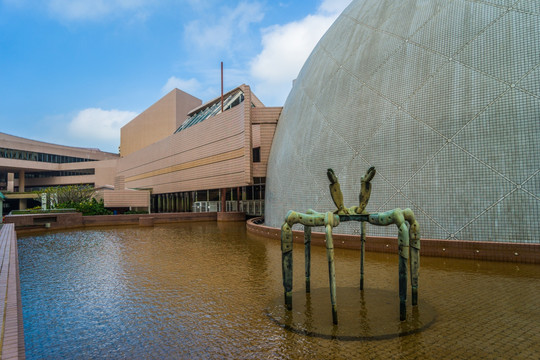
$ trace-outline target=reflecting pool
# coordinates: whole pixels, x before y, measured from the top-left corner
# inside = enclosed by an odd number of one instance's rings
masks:
[[[281,253],[279,241],[247,235],[243,223],[198,222],[144,227],[99,228],[20,237],[18,241],[26,352],[28,359],[89,358],[167,359],[220,358],[265,359],[435,358],[536,358],[540,352],[540,266],[534,265],[427,258],[422,258],[419,296],[436,314],[432,323],[422,331],[391,338],[311,336],[296,330],[305,326],[301,321],[290,326],[283,326],[272,317],[283,296],[281,277]],[[366,253],[365,292],[376,299],[397,293],[397,255]],[[359,251],[335,249],[338,294],[352,294],[359,281]],[[323,247],[312,247],[312,296],[328,290],[326,254]],[[294,245],[294,291],[303,292],[303,245]],[[314,306],[312,316],[327,316],[328,308]],[[350,297],[343,295],[342,304]]]

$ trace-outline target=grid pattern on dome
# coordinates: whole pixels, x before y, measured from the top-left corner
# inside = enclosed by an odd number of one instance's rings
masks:
[[[268,169],[265,221],[268,226],[280,227],[287,210],[305,211],[310,208],[320,211],[333,210],[334,206],[328,192],[327,168],[332,167],[338,175],[348,207],[357,203],[361,176],[370,165],[378,168],[368,212],[372,212],[409,207],[413,209],[421,225],[423,238],[456,239],[481,241],[540,242],[540,126],[540,8],[530,1],[407,0],[403,1],[355,0],[336,21],[315,48],[303,67],[285,104],[274,139]],[[395,236],[395,229],[369,227],[369,235]],[[335,232],[358,233],[357,227],[336,227]]]

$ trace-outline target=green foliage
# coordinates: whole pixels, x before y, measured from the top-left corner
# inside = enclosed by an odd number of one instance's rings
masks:
[[[89,201],[94,193],[94,187],[87,185],[70,185],[66,186],[51,187],[38,191],[38,193],[47,193],[47,199],[51,199],[51,195],[56,197],[58,204],[73,203],[81,203],[87,201]],[[41,201],[40,197],[37,201]]]
[[[127,210],[129,211],[125,211],[124,214],[148,214],[148,211],[140,210]]]
[[[37,209],[33,208],[32,209],[20,210],[11,210],[10,215],[32,214],[36,214],[57,213],[61,213],[72,212],[76,210],[72,208],[71,209],[67,208],[68,209],[57,209],[41,210],[41,208]]]
[[[77,211],[82,213],[84,216],[91,215],[112,215],[113,212],[105,208],[104,205],[103,200],[98,201],[94,198],[79,202],[69,202],[63,203],[58,205],[59,208],[73,208]]]

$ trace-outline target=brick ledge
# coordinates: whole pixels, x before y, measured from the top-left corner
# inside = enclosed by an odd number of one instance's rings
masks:
[[[477,260],[540,264],[540,243],[519,243],[485,242],[457,240],[429,239],[421,239],[421,256],[470,259]],[[391,253],[397,253],[397,238],[387,237],[367,236],[365,247],[367,251]],[[282,230],[257,223],[261,218],[247,220],[247,231],[252,234],[278,240]],[[352,235],[334,234],[334,246],[339,248],[360,249],[360,237]],[[312,244],[324,246],[325,234],[318,232],[312,232]],[[293,230],[293,242],[303,243],[303,231]]]

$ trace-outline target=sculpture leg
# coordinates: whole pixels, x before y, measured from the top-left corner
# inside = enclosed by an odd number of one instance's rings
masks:
[[[419,225],[415,218],[413,211],[410,209],[406,209],[403,211],[405,219],[409,222],[409,230],[410,252],[410,269],[412,306],[416,306],[418,303],[418,283],[420,260],[420,246]]]
[[[399,287],[400,309],[400,321],[404,321],[406,318],[406,309],[407,287],[407,264],[409,256],[409,235],[407,226],[405,222],[401,222],[399,226],[398,235],[399,259]]]
[[[292,248],[292,229],[286,222],[281,229],[281,239],[282,261],[282,268],[283,280],[285,303],[287,310],[291,310],[292,308],[293,267]]]
[[[415,306],[418,304],[418,280],[419,274],[420,258],[419,249],[414,246],[411,241],[410,253],[411,279],[411,285],[412,305]]]
[[[361,247],[360,268],[360,290],[364,290],[364,270],[365,250],[365,246],[366,236],[365,229],[366,231],[366,226],[365,222],[361,222]]]
[[[309,226],[304,226],[304,234],[305,256],[305,281],[306,293],[310,293],[310,274],[311,252],[311,227]]]
[[[332,314],[333,324],[338,324],[337,312],[336,289],[335,272],[334,255],[334,251],[332,233],[332,225],[326,225],[326,242],[327,254],[329,270],[329,278],[330,290],[332,309]]]

